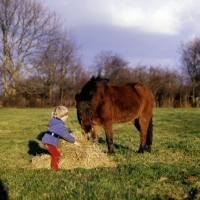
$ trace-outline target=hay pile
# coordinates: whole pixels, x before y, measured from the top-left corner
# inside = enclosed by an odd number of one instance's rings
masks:
[[[116,167],[116,164],[108,158],[107,154],[103,153],[102,150],[97,144],[91,143],[91,141],[88,141],[86,137],[81,132],[77,131],[74,132],[70,134],[76,138],[76,141],[81,145],[79,146],[75,145],[65,141],[61,139],[59,141],[58,149],[61,154],[61,158],[59,164],[59,169],[67,169],[82,168],[89,169],[99,167]],[[51,157],[47,154],[41,154],[43,155],[38,155],[33,158],[31,163],[32,167],[37,169],[41,168],[45,168],[50,169],[50,167]]]

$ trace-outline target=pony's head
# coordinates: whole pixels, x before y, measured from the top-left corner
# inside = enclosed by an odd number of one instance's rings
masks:
[[[97,83],[101,83],[108,82],[108,79],[103,78],[99,76],[98,77],[94,77],[94,75],[83,87],[80,93],[75,96],[77,112],[77,116],[79,123],[86,132],[90,132],[92,128],[92,123],[91,125],[92,117],[92,113],[94,105],[94,102],[92,105],[93,100],[96,99],[95,97],[97,93],[98,87]]]
[[[77,100],[79,99],[79,94],[76,94],[76,104],[77,112],[77,116],[79,123],[85,132],[90,132],[92,128],[91,122],[92,112],[92,107],[90,102],[88,101],[81,101]]]

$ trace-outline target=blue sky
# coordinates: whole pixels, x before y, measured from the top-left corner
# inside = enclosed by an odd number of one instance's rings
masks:
[[[94,57],[102,51],[111,51],[119,55],[128,62],[130,67],[138,66],[137,64],[151,66],[149,65],[178,69],[180,66],[180,55],[179,51],[181,42],[185,42],[197,36],[200,37],[200,0],[112,0],[46,0],[45,4],[50,10],[55,11],[64,23],[64,26],[72,31],[77,46],[80,46],[80,53],[82,56],[82,60],[84,67],[91,67],[94,61]]]

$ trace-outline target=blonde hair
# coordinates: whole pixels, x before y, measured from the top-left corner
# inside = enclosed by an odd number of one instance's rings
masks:
[[[66,107],[62,106],[56,106],[53,111],[51,115],[51,117],[56,118],[61,118],[68,115],[68,109]]]

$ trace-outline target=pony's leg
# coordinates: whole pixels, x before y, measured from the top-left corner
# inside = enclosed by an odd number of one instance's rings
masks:
[[[153,139],[153,124],[152,117],[151,115],[151,119],[150,119],[147,131],[146,141],[145,150],[149,152],[151,152],[151,147]]]
[[[152,130],[147,130],[146,141],[146,145],[145,143],[144,150],[145,150],[149,152],[151,152],[152,137],[152,135],[150,134],[152,134]],[[135,118],[134,124],[135,126],[139,132],[141,131],[138,117],[136,120]],[[139,148],[138,153],[142,153],[142,148],[140,145],[140,150]],[[148,133],[149,131],[150,133]],[[151,122],[152,124],[152,121]]]
[[[100,126],[98,125],[92,125],[92,132],[91,130],[92,138],[93,142],[98,143],[99,137]]]
[[[113,137],[112,122],[108,121],[107,122],[103,124],[103,127],[105,131],[106,136],[106,140],[108,147],[108,152],[109,154],[113,154],[114,152]]]
[[[139,126],[137,126],[137,128],[140,132],[140,144],[139,148],[138,153],[143,153],[145,148],[146,143],[147,131],[149,123],[149,122],[150,121],[145,118],[140,117],[139,120]]]
[[[139,119],[137,117],[134,122],[134,124],[138,131],[140,132],[140,128]]]

